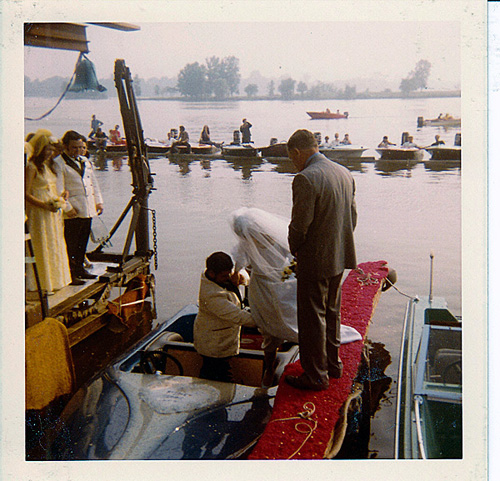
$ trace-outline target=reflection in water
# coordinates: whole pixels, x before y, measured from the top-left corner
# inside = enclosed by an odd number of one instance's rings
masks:
[[[190,164],[195,161],[191,159],[186,159],[176,156],[174,157],[169,157],[168,159],[170,164],[173,164],[178,165],[179,169],[179,173],[183,176],[187,176],[191,171]]]
[[[349,159],[343,160],[340,159],[335,161],[349,170],[353,172],[357,172],[364,173],[367,171],[366,164],[359,160],[347,160]]]
[[[411,177],[411,171],[418,163],[418,161],[406,160],[379,160],[375,162],[375,170],[381,174],[378,175],[386,176],[390,176]]]
[[[355,382],[363,385],[363,391],[361,397],[349,414],[346,436],[341,449],[336,459],[363,459],[376,457],[376,452],[368,450],[371,435],[370,422],[382,405],[388,402],[387,393],[393,380],[385,374],[385,370],[392,362],[391,355],[385,348],[384,344],[377,342],[372,342],[368,340],[365,346],[365,354],[362,360]]]
[[[241,171],[243,180],[248,180],[252,177],[252,172],[256,171],[263,163],[263,159],[259,157],[240,157],[232,156],[225,159],[226,163],[232,166],[235,171]]]
[[[446,160],[448,161],[433,160],[429,160],[424,163],[425,169],[436,172],[441,172],[454,170],[461,171],[461,161],[454,161]]]

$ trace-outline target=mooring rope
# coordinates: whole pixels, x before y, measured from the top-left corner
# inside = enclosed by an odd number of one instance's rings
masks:
[[[312,435],[316,429],[318,424],[317,420],[312,419],[312,415],[313,415],[315,411],[315,404],[311,402],[307,402],[303,405],[304,411],[297,413],[298,415],[287,418],[274,419],[270,422],[286,421],[295,420],[300,420],[300,422],[296,423],[294,427],[296,431],[302,434],[307,434],[306,438],[305,438],[301,444],[287,459],[288,460],[292,459],[302,448]],[[314,424],[312,426],[304,421],[310,421]]]

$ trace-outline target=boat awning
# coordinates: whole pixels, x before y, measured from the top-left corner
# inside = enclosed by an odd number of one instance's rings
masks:
[[[73,50],[85,53],[89,52],[86,34],[86,24],[80,23],[24,23],[24,45],[29,46],[44,47],[65,50]],[[102,22],[100,23],[90,23],[88,24],[125,31],[133,31],[140,30],[139,26],[128,23],[122,23]]]

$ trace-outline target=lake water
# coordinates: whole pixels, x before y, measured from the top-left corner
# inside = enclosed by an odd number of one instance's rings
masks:
[[[158,319],[166,319],[187,304],[196,302],[200,272],[208,255],[215,250],[229,251],[236,242],[228,223],[230,212],[242,206],[252,206],[288,217],[291,211],[291,187],[294,171],[290,162],[273,163],[266,160],[227,161],[222,159],[173,163],[165,158],[150,159],[151,170],[155,173],[155,190],[150,197],[149,208],[156,209],[159,265],[156,272]],[[411,166],[404,164],[387,167],[378,161],[351,168],[357,187],[358,224],[355,234],[358,262],[384,260],[398,272],[397,288],[409,295],[429,295],[429,253],[434,252],[434,295],[445,297],[452,311],[461,316],[461,168],[433,169],[421,163]],[[193,140],[197,140],[204,124],[210,125],[212,140],[229,142],[244,116],[253,124],[252,138],[257,146],[267,145],[272,136],[284,141],[298,128],[304,128],[333,137],[334,132],[349,133],[352,142],[370,148],[364,155],[378,158],[374,148],[385,134],[397,144],[403,131],[410,132],[418,145],[430,145],[438,132],[447,145],[452,145],[458,130],[426,127],[417,130],[417,117],[434,118],[441,112],[460,117],[460,98],[412,100],[296,101],[249,101],[210,103],[167,101],[138,101],[145,137],[164,139],[169,129],[184,125]],[[393,457],[394,408],[401,333],[407,298],[392,289],[382,294],[369,331],[369,338],[388,352],[392,360],[385,372],[393,381],[372,421],[370,456],[384,459]],[[38,122],[25,122],[26,133],[44,127],[60,137],[69,128],[88,135],[92,113],[104,123],[105,131],[122,124],[117,100],[64,100],[48,118]],[[125,162],[120,171],[114,171],[110,161],[108,170],[96,172],[105,200],[104,223],[110,228],[126,206],[131,194],[131,177]],[[55,99],[26,98],[25,116],[38,117],[54,105]],[[306,110],[323,110],[328,107],[332,110],[349,111],[349,119],[309,121]],[[120,249],[127,224],[112,242]]]

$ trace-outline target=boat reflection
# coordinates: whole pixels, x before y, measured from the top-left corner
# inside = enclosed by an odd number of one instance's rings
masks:
[[[461,171],[461,161],[459,160],[455,161],[451,160],[427,160],[424,164],[426,170],[437,172],[441,172],[450,171],[454,170]]]
[[[224,159],[226,163],[230,165],[235,171],[241,171],[243,180],[247,180],[251,179],[253,172],[259,170],[263,163],[263,159],[259,157],[243,157],[231,156]]]
[[[392,378],[386,375],[385,371],[392,361],[390,353],[386,349],[383,343],[366,340],[365,355],[359,369],[355,382],[362,386],[363,390],[360,397],[348,414],[348,427],[342,447],[335,459],[364,459],[376,457],[369,449],[371,434],[371,420],[377,411],[381,409],[383,403],[388,401],[387,394],[392,383]]]
[[[375,168],[376,172],[380,175],[389,176],[393,176],[402,175],[407,177],[411,177],[410,172],[418,163],[418,161],[408,160],[379,160],[375,162]]]

